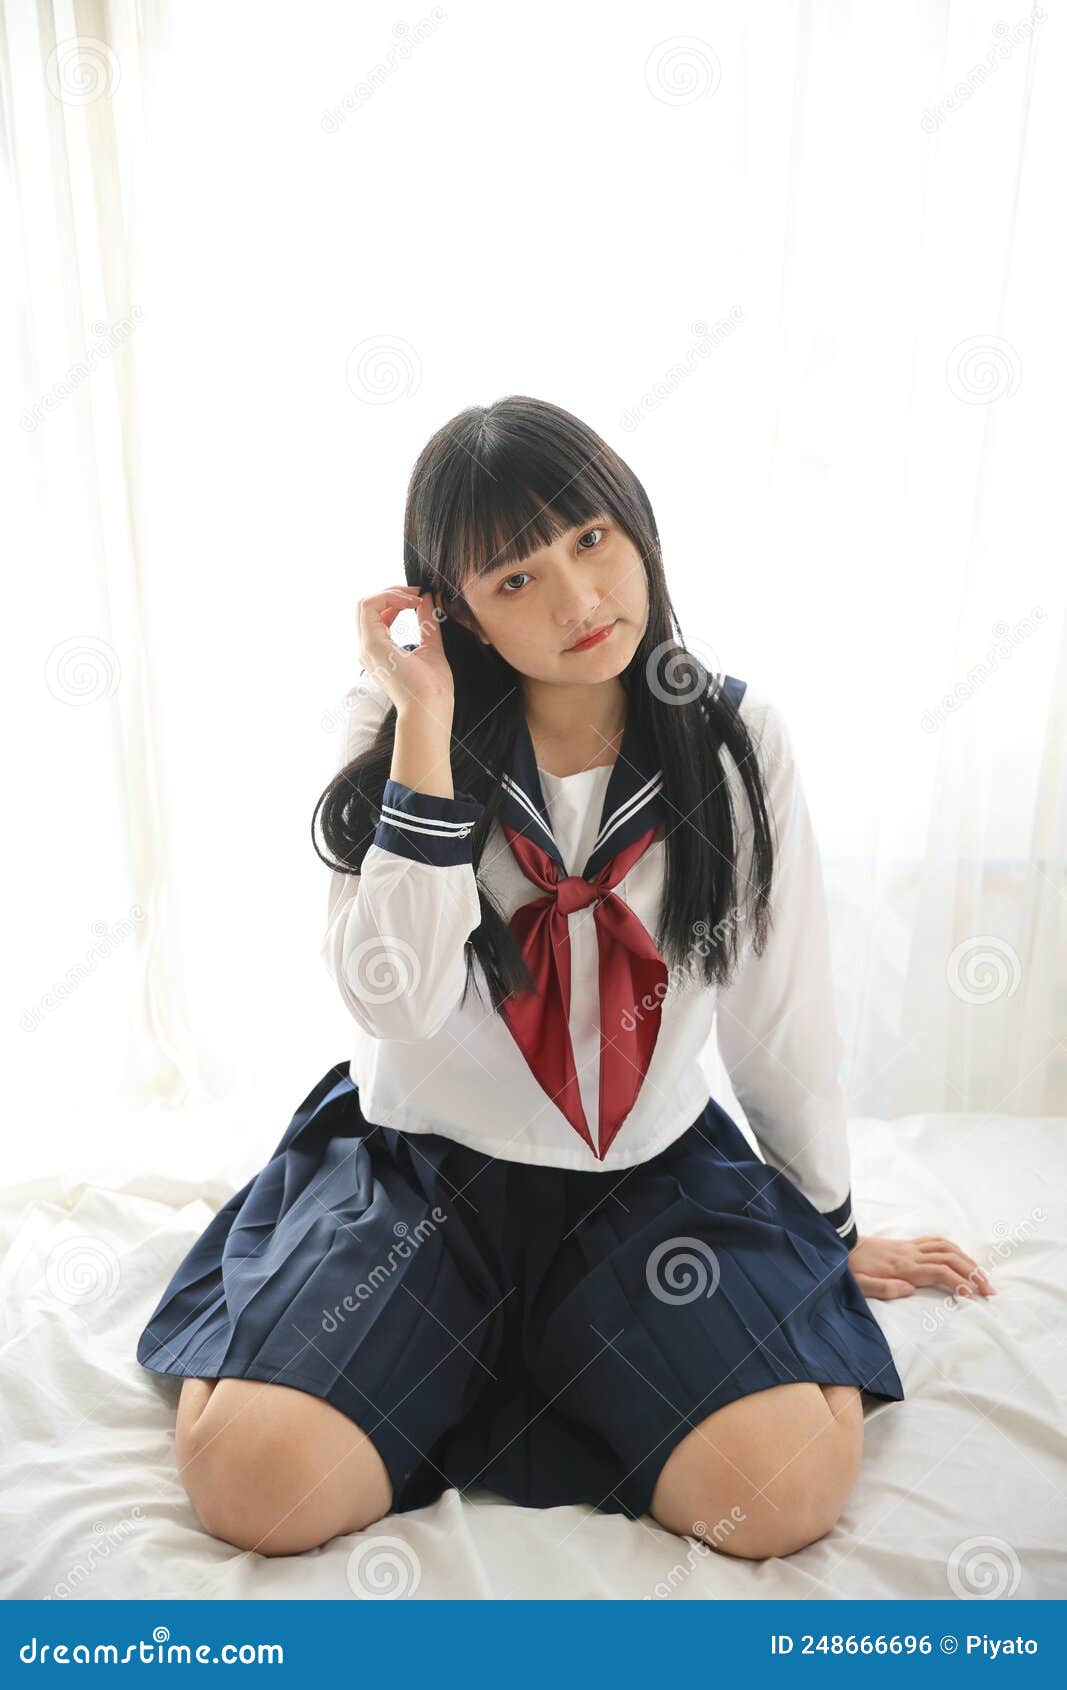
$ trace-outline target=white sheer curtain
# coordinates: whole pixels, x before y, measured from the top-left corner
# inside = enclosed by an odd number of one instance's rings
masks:
[[[167,785],[159,753],[158,636],[146,612],[153,557],[141,396],[153,365],[141,341],[151,315],[136,277],[146,154],[141,21],[137,8],[84,0],[27,6],[4,0],[3,66],[9,167],[5,195],[6,269],[16,311],[7,445],[9,562],[21,636],[10,650],[8,712],[20,791],[16,828],[8,830],[14,941],[9,974],[18,1104],[30,1121],[59,1125],[65,1103],[76,1109],[113,1097],[131,1105],[184,1102],[195,1085],[198,1055],[188,1030],[175,910],[178,889],[165,824]]]
[[[527,17],[474,0],[398,19],[386,6],[265,7],[0,0],[8,168],[4,192],[9,577],[20,630],[6,665],[15,817],[9,824],[9,1100],[34,1139],[107,1130],[109,1111],[229,1106],[255,1089],[271,1113],[248,1129],[261,1152],[328,1064],[347,1056],[348,1026],[318,960],[328,881],[307,828],[340,749],[339,702],[357,671],[356,599],[401,576],[399,519],[410,464],[431,431],[464,405],[529,391],[583,414],[633,463],[657,509],[673,595],[689,642],[782,703],[801,757],[826,864],[850,1106],[882,1117],[928,1109],[1066,1113],[1067,658],[1061,489],[1063,20],[1049,9],[908,5],[893,12],[852,4],[687,7],[668,17],[552,2]]]

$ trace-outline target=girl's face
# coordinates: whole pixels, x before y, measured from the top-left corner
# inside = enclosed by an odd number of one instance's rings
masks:
[[[530,555],[520,564],[507,563],[493,566],[488,573],[468,576],[463,586],[465,605],[454,602],[450,612],[526,678],[551,683],[595,683],[615,677],[627,667],[643,635],[649,609],[646,572],[638,549],[613,519],[604,515],[560,536],[553,544]],[[603,624],[613,624],[607,637],[577,652],[566,649]]]

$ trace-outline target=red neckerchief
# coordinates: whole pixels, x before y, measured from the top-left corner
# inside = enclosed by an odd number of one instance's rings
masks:
[[[653,736],[644,726],[641,694],[631,692],[623,741],[605,791],[598,832],[582,875],[569,875],[554,839],[526,719],[521,716],[510,771],[504,774],[500,824],[521,870],[545,895],[517,909],[509,924],[539,990],[514,994],[503,1004],[501,1014],[534,1077],[599,1161],[605,1157],[636,1100],[658,1040],[667,969],[648,931],[614,888],[648,848],[669,811],[662,793],[663,780]],[[591,905],[596,926],[600,999],[600,1073],[598,1134],[594,1141],[582,1104],[569,1028],[571,965],[567,915]],[[747,683],[725,675],[721,687],[737,709]]]
[[[652,842],[657,828],[651,827],[616,853],[590,881],[580,876],[563,876],[552,857],[522,833],[504,823],[503,832],[526,877],[544,889],[546,895],[517,909],[509,924],[539,990],[513,994],[504,1004],[501,1013],[535,1078],[598,1158],[603,1159],[635,1102],[657,1041],[661,1019],[660,1004],[668,971],[652,939],[634,912],[613,890]],[[571,966],[568,915],[592,905],[599,953],[600,1043],[598,1139],[592,1140],[580,1092],[569,1028]]]

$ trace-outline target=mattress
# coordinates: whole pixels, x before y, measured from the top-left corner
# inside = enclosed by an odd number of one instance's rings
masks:
[[[840,1521],[826,1537],[783,1559],[742,1561],[657,1526],[584,1507],[518,1509],[486,1491],[447,1492],[434,1504],[289,1558],[239,1551],[202,1531],[175,1470],[173,1426],[180,1382],[148,1373],[134,1359],[136,1339],[170,1273],[220,1205],[262,1162],[276,1140],[218,1106],[192,1119],[132,1116],[93,1139],[90,1122],[78,1142],[117,1146],[106,1163],[64,1147],[63,1162],[9,1186],[0,1205],[0,1358],[6,1477],[2,1499],[0,1593],[6,1598],[498,1599],[1063,1598],[1067,1593],[1067,1445],[1064,1438],[1067,1223],[1067,1119],[935,1114],[849,1123],[860,1232],[904,1238],[937,1231],[956,1241],[990,1273],[999,1295],[967,1301],[928,1287],[896,1301],[871,1300],[901,1373],[907,1400],[875,1405],[867,1412],[863,1464]]]

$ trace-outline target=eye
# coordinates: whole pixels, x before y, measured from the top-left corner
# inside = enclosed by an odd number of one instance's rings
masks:
[[[588,552],[594,550],[601,543],[600,539],[593,546],[583,546],[581,541],[588,539],[590,535],[603,536],[607,530],[601,525],[585,531],[579,536],[578,547],[581,552]],[[502,596],[517,596],[522,589],[520,588],[510,592],[507,585],[518,576],[528,575],[528,572],[518,571],[505,579],[498,590]]]
[[[522,575],[528,573],[520,571],[506,578],[501,586],[500,591],[504,596],[516,596],[516,594],[507,592],[508,583],[516,578],[517,575]]]

